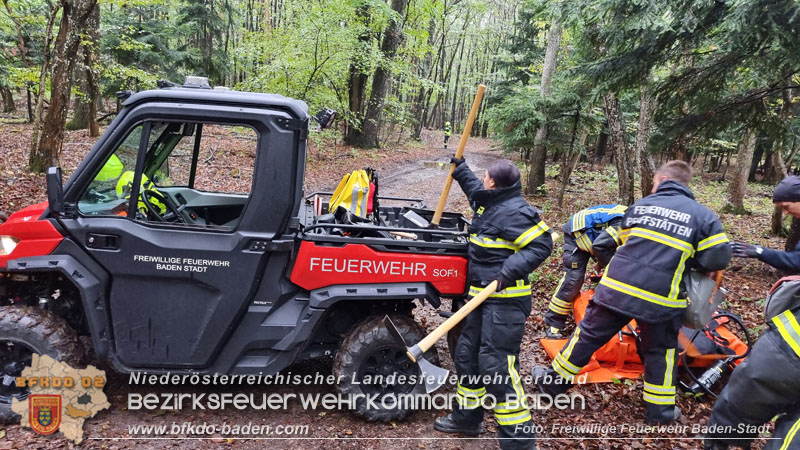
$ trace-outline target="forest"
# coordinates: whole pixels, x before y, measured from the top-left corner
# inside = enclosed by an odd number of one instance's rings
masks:
[[[747,180],[777,181],[799,163],[796,111],[800,57],[796,36],[800,7],[795,1],[625,0],[524,1],[434,0],[208,0],[186,1],[130,0],[4,0],[0,23],[0,88],[5,112],[33,123],[28,168],[35,173],[58,163],[65,129],[88,129],[91,136],[99,136],[99,125],[113,117],[116,91],[156,88],[156,80],[182,81],[185,75],[207,76],[213,85],[248,91],[279,93],[306,101],[312,110],[327,106],[339,112],[338,126],[323,139],[338,139],[358,148],[387,148],[395,142],[418,139],[423,128],[440,129],[450,121],[458,132],[479,82],[490,86],[472,133],[499,140],[507,152],[518,154],[526,169],[526,191],[531,194],[543,187],[548,160],[559,163],[562,197],[571,171],[580,160],[613,161],[618,171],[619,202],[629,204],[634,200],[634,177],[641,175],[645,193],[655,165],[670,158],[702,163],[703,170],[731,180],[728,197],[730,210],[742,213]]]

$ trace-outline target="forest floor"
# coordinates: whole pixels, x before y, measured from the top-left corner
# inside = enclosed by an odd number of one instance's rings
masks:
[[[239,448],[283,448],[370,449],[392,448],[415,449],[498,449],[495,433],[496,425],[490,412],[485,418],[486,432],[474,439],[455,439],[432,430],[432,422],[442,411],[420,410],[403,422],[368,423],[346,411],[307,410],[295,405],[286,410],[164,411],[129,411],[126,404],[129,392],[199,392],[182,387],[144,388],[130,385],[127,377],[108,371],[109,383],[106,392],[113,407],[86,422],[83,447],[109,449],[142,447],[187,449],[224,447]],[[449,151],[442,148],[441,133],[426,131],[422,142],[373,151],[356,150],[340,146],[308,149],[306,192],[333,190],[344,172],[369,165],[379,171],[381,195],[423,198],[430,209],[435,207],[459,136],[453,135]],[[702,448],[694,433],[665,433],[619,432],[611,434],[575,435],[552,430],[559,425],[644,424],[641,381],[629,383],[584,385],[572,391],[586,397],[586,410],[537,410],[533,415],[535,424],[542,427],[538,444],[541,449],[585,448],[589,449]],[[0,122],[0,211],[10,212],[45,199],[44,178],[25,171],[31,129],[28,124]],[[771,186],[750,183],[746,206],[753,214],[744,216],[721,214],[727,183],[695,178],[692,187],[698,200],[719,214],[730,238],[782,249],[785,239],[769,236]],[[217,435],[204,439],[131,440],[128,426],[187,422],[309,425],[309,432],[300,439],[279,439],[267,441],[230,439]],[[542,210],[543,219],[557,230],[571,213],[591,205],[614,202],[616,189],[615,168],[581,164],[573,175],[563,206],[556,205],[553,196],[543,195],[528,198],[529,202]],[[763,329],[763,295],[779,274],[757,261],[736,259],[726,273],[724,285],[729,290],[727,308],[741,315],[749,328],[757,333]],[[544,336],[543,316],[561,273],[561,248],[557,244],[553,254],[534,274],[533,310],[527,321],[520,358],[522,377],[530,373],[531,365],[549,362],[538,340]],[[17,425],[6,425],[0,428],[0,448],[72,448],[74,444],[56,435],[45,438]],[[61,161],[67,177],[75,168],[95,141],[83,131],[67,132]],[[466,160],[478,174],[503,155],[489,139],[469,139]],[[683,411],[682,425],[706,424],[713,401],[681,397],[677,400]],[[277,385],[270,392],[335,393],[331,385]],[[429,331],[444,320],[428,304],[415,310],[415,316]],[[448,211],[468,213],[468,203],[455,182],[448,201]],[[547,192],[556,193],[558,188],[557,167],[548,167]],[[442,341],[436,346],[443,366],[453,370],[446,343]],[[296,373],[318,370],[329,374],[331,369],[323,364],[319,367],[293,367],[287,370]],[[212,388],[213,392],[262,392],[247,386],[240,388]],[[527,393],[534,387],[525,385]]]

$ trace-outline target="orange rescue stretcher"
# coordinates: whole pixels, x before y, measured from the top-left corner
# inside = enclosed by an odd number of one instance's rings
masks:
[[[578,375],[586,374],[587,383],[604,383],[627,378],[638,378],[644,375],[644,367],[637,352],[635,332],[637,321],[633,320],[613,338],[594,353],[590,361]],[[718,319],[715,328],[705,332],[715,332],[717,345],[723,341],[728,353],[704,353],[691,342],[692,334],[687,335],[687,329],[682,327],[678,338],[682,353],[687,358],[679,358],[679,362],[688,361],[688,366],[694,368],[708,368],[719,360],[733,356],[746,354],[749,346],[726,327],[728,320],[723,317]],[[583,291],[573,304],[573,314],[577,325],[584,318],[589,301],[594,296],[594,289]],[[556,355],[564,346],[568,339],[541,339],[541,344],[552,361]],[[733,362],[738,365],[745,358],[740,358]]]

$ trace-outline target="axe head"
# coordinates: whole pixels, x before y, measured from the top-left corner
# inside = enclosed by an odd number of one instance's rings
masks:
[[[419,354],[414,357],[411,356],[421,352],[418,346],[409,347],[403,336],[391,320],[387,314],[384,319],[384,324],[399,346],[405,348],[410,359],[417,364],[420,369],[421,376],[425,384],[426,393],[432,393],[442,386],[447,380],[449,374],[449,370],[437,366],[433,364]]]
[[[426,393],[432,393],[441,387],[446,381],[449,374],[449,370],[436,366],[424,358],[420,358],[417,363],[420,368],[421,374],[425,383]]]

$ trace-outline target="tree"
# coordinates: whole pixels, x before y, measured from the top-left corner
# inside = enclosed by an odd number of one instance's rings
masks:
[[[655,170],[655,164],[651,155],[648,150],[649,143],[654,112],[657,107],[657,102],[653,97],[649,85],[650,81],[649,79],[640,85],[640,106],[637,131],[635,141],[635,147],[634,154],[636,158],[636,167],[639,167],[641,182],[641,193],[642,197],[649,195],[653,187],[653,181]]]
[[[97,71],[100,17],[100,6],[96,4],[86,24],[87,38],[81,42],[80,59],[76,69],[79,88],[82,92],[77,97],[75,111],[72,120],[66,124],[66,128],[75,130],[80,129],[88,129],[91,137],[100,137],[99,125],[97,121],[97,103],[99,96],[98,76]]]
[[[733,213],[741,214],[745,212],[744,203],[743,203],[746,192],[748,173],[751,164],[756,143],[757,131],[753,125],[749,125],[744,130],[737,152],[736,164],[734,170],[730,176],[730,182],[728,192],[728,209]]]
[[[545,179],[545,170],[547,150],[544,144],[548,134],[548,119],[547,116],[535,134],[533,144],[533,149],[530,160],[530,170],[527,182],[526,192],[530,193],[534,193],[538,187],[544,185]],[[562,33],[562,28],[560,24],[554,23],[549,30],[540,86],[540,95],[544,98],[551,96],[552,90],[552,77],[557,65],[558,57],[557,59]]]
[[[42,173],[49,165],[57,165],[61,151],[66,117],[73,80],[72,76],[83,33],[96,5],[96,0],[62,0],[51,8],[50,23],[47,30],[51,30],[56,17],[56,12],[61,9],[61,18],[58,33],[54,41],[52,52],[46,46],[45,50],[49,55],[45,60],[41,73],[39,94],[34,122],[29,162],[30,171]],[[44,89],[48,73],[50,77],[50,102],[45,116],[44,111]],[[49,34],[45,42],[49,45]]]
[[[404,39],[403,30],[404,17],[409,0],[391,0],[391,6],[393,13],[384,34],[381,46],[381,51],[383,59],[374,72],[371,92],[361,130],[357,134],[353,141],[354,145],[364,148],[375,148],[379,147],[378,136],[379,126],[383,112],[384,104],[391,80],[391,63]]]
[[[609,93],[604,96],[605,107],[608,123],[611,147],[614,155],[618,174],[619,194],[619,203],[629,205],[633,203],[634,195],[634,161],[625,137],[625,125],[618,97],[613,93]]]

